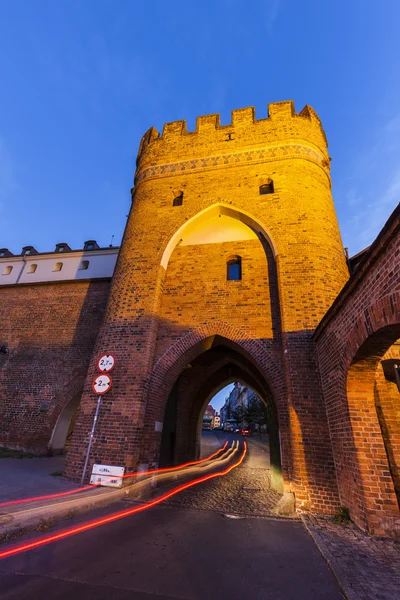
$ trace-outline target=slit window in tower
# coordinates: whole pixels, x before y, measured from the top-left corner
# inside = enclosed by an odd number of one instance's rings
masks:
[[[260,195],[271,194],[275,193],[274,192],[274,185],[272,180],[268,181],[270,182],[264,184],[260,186],[259,191]]]
[[[174,198],[173,202],[173,206],[182,206],[183,202],[183,193],[182,191],[179,195]]]

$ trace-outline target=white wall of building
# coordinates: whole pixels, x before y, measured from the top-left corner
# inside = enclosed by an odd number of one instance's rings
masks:
[[[84,251],[53,252],[34,255],[0,257],[0,285],[24,284],[71,280],[103,278],[112,277],[120,248],[105,248],[96,250]],[[88,266],[84,269],[83,261],[88,261]],[[12,267],[11,273],[7,274],[9,267]],[[62,264],[61,270],[57,262]]]

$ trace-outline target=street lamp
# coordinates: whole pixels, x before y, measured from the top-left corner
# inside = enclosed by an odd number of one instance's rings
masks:
[[[388,359],[381,361],[381,362],[385,378],[389,381],[396,383],[397,387],[400,393],[400,363],[398,359]]]

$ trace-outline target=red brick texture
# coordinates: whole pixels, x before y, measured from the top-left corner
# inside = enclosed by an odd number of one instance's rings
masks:
[[[0,444],[7,447],[46,452],[55,423],[63,407],[82,390],[94,344],[104,313],[110,286],[110,281],[82,282],[10,286],[3,286],[0,291],[0,334],[2,343],[8,342],[9,355],[0,355]]]
[[[379,363],[392,344],[400,337],[400,210],[397,208],[346,286],[320,324],[314,336],[317,348],[319,366],[335,461],[341,503],[349,508],[352,517],[357,524],[375,534],[400,536],[399,508],[388,458],[388,444],[391,440],[392,459],[398,466],[398,437],[385,435],[381,427],[376,404],[377,385],[379,387],[379,401],[385,417],[389,417],[389,429],[395,427],[393,410],[391,418],[385,403],[394,402],[399,403],[399,396],[385,397],[379,372]]]
[[[213,119],[200,120],[197,132],[187,135],[180,124],[167,125],[161,138],[152,130],[144,137],[139,157],[132,206],[116,268],[104,323],[98,336],[67,461],[66,474],[76,480],[81,475],[96,399],[90,388],[98,355],[106,350],[116,355],[117,366],[113,372],[113,387],[103,401],[89,466],[96,460],[130,467],[158,462],[163,438],[156,425],[167,418],[168,399],[176,383],[183,391],[182,371],[209,349],[216,335],[224,339],[226,361],[233,359],[228,350],[233,343],[237,370],[243,369],[246,361],[254,366],[247,378],[262,379],[263,389],[271,389],[279,420],[285,489],[295,492],[298,506],[327,513],[336,510],[338,503],[336,480],[326,415],[311,337],[313,331],[345,283],[348,274],[331,195],[326,141],[318,118],[309,107],[296,116],[292,103],[270,105],[270,119],[252,123],[252,110],[235,111],[232,126],[220,128]],[[227,215],[247,224],[257,235],[260,241],[224,242],[220,244],[178,245],[187,228],[210,213]],[[226,281],[226,260],[233,255],[243,256],[243,277],[241,282]],[[188,383],[196,394],[197,415],[210,389],[195,378]],[[266,196],[259,193],[259,186],[271,177],[274,182],[274,193]],[[222,365],[216,374],[208,372],[218,386],[229,379]],[[192,447],[196,440],[182,439],[183,425],[177,424],[181,447]],[[173,206],[173,198],[183,191],[183,206]],[[183,421],[189,417],[185,409],[179,413]]]

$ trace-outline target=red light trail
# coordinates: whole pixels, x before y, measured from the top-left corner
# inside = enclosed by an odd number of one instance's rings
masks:
[[[57,534],[47,536],[41,539],[25,544],[18,545],[11,549],[0,552],[0,559],[12,556],[80,533],[115,521],[146,510],[161,503],[184,490],[217,477],[221,477],[226,475],[235,468],[239,466],[243,461],[247,451],[247,445],[244,441],[244,449],[238,461],[229,467],[222,471],[204,476],[181,485],[153,500],[143,505],[115,513],[109,516],[89,522],[80,526],[65,530]]]
[[[33,497],[0,503],[0,507],[8,506],[13,505],[24,503],[33,502],[47,499],[51,499],[63,496],[74,494],[78,492],[84,491],[98,486],[88,485],[77,489],[71,490],[64,492],[47,495],[41,496]]]
[[[24,503],[33,502],[62,497],[74,494],[96,488],[101,487],[99,484],[92,484],[64,492],[16,500],[0,503],[0,507],[9,506]],[[229,441],[226,441],[223,447],[207,457],[203,459],[182,464],[174,467],[150,470],[141,472],[136,472],[124,475],[120,477],[122,479],[143,476],[144,475],[168,472],[170,471],[174,471],[198,464],[205,463],[224,451]],[[110,476],[110,478],[115,478],[115,476]]]
[[[123,479],[128,478],[151,474],[157,474],[165,472],[170,472],[198,464],[206,462],[210,460],[222,452],[226,447],[229,441],[226,441],[223,447],[206,458],[196,461],[188,462],[174,467],[164,468],[146,471],[123,475],[121,478]]]

